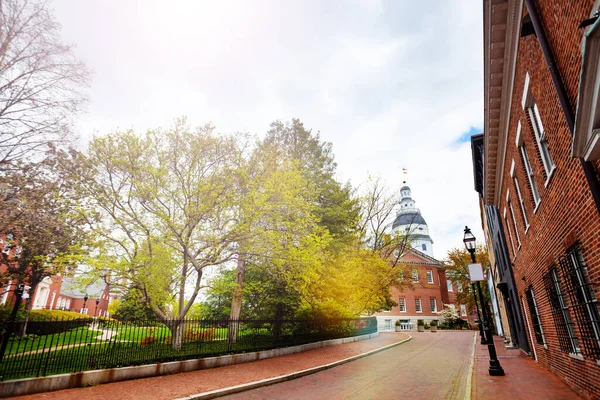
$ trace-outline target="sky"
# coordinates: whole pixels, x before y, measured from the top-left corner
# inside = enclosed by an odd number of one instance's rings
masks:
[[[474,189],[469,136],[483,131],[483,83],[482,2],[478,0],[445,1],[378,0],[195,1],[111,0],[98,1],[54,0],[51,4],[62,27],[62,40],[76,46],[74,52],[93,72],[87,109],[75,122],[82,149],[92,136],[132,128],[140,132],[159,127],[168,128],[178,117],[185,116],[193,127],[210,122],[222,133],[247,132],[263,137],[272,121],[296,118],[333,145],[339,180],[363,188],[369,175],[381,177],[391,190],[399,190],[405,178],[434,239],[434,256],[442,260],[449,249],[461,246],[465,224],[483,242],[477,194]],[[408,175],[403,177],[402,168],[407,168]]]

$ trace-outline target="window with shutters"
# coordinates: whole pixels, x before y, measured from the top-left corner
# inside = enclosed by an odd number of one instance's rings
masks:
[[[578,245],[575,245],[569,249],[566,256],[562,257],[559,261],[559,266],[565,289],[566,294],[570,302],[570,308],[579,329],[579,339],[581,346],[581,351],[584,355],[600,359],[600,315],[598,309],[598,301],[591,284],[585,264]]]
[[[578,338],[576,337],[574,327],[561,286],[561,282],[556,269],[553,265],[547,273],[543,273],[544,286],[550,303],[554,325],[561,350],[568,353],[579,354],[580,350]]]
[[[536,341],[539,344],[546,345],[544,334],[539,315],[537,304],[535,300],[534,291],[531,285],[525,292],[527,300],[531,321],[535,335]]]

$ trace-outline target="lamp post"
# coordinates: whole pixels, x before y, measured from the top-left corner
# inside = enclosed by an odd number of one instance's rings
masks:
[[[97,310],[99,302],[100,302],[100,298],[97,298],[95,302],[95,306],[94,319],[96,316]]]
[[[490,365],[488,371],[491,376],[504,376],[504,371],[497,357],[492,333],[488,323],[487,306],[484,300],[480,284],[480,281],[477,281],[477,289],[480,301],[483,320],[480,319],[480,322],[483,322],[485,332],[485,336],[487,340],[488,351],[490,356]],[[476,263],[475,253],[476,249],[476,240],[470,229],[466,225],[464,232],[464,236],[463,241],[468,252],[470,253],[473,264]]]
[[[86,315],[87,313],[86,305],[88,298],[89,300],[88,294],[87,296],[87,292],[84,297],[84,301],[82,310],[85,309],[86,309]]]
[[[482,317],[480,311],[480,306],[478,302],[474,283],[471,280],[471,287],[476,307],[477,314],[478,318],[478,326],[480,333],[480,342],[482,345],[487,343],[483,327],[483,322]],[[476,240],[474,236],[468,228],[469,227],[465,227],[465,235],[463,239],[466,248],[469,252],[471,256],[472,262],[475,263],[475,258]],[[481,296],[480,299],[481,302]]]

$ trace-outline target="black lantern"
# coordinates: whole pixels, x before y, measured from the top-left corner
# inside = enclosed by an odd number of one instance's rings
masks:
[[[464,236],[463,240],[466,250],[472,255],[472,259],[474,256],[476,248],[476,239],[474,235],[472,233],[468,226],[465,226],[464,232]],[[474,259],[473,262],[475,262]]]
[[[83,299],[84,299],[83,308],[84,309],[86,309],[86,305],[87,301],[89,298],[87,294],[88,293],[86,293]],[[86,313],[87,315],[87,310]]]
[[[99,302],[100,302],[100,298],[97,298],[95,302],[95,306],[96,304],[95,308],[94,317],[96,317],[97,310]]]

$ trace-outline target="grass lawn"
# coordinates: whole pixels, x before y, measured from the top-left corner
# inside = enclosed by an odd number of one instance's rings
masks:
[[[46,349],[58,346],[68,345],[82,343],[88,343],[97,341],[96,337],[100,335],[103,332],[96,330],[90,330],[87,326],[83,326],[64,332],[55,334],[40,336],[30,336],[23,338],[18,337],[10,339],[5,354],[13,354],[33,351],[41,349]]]

